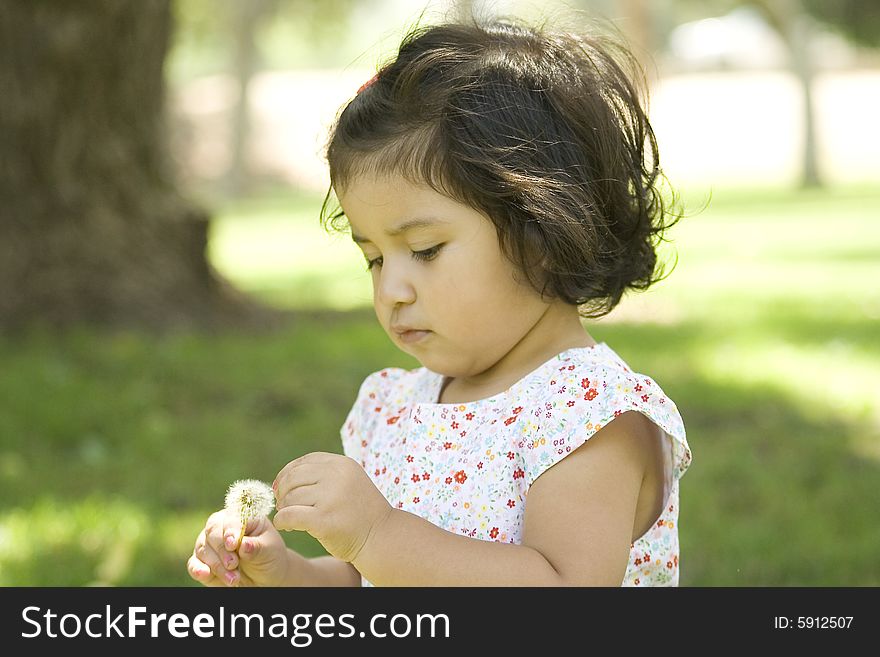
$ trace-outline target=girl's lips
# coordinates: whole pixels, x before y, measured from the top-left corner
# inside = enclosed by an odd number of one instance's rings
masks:
[[[427,330],[408,330],[398,334],[401,341],[410,344],[418,342],[427,337],[432,332]]]

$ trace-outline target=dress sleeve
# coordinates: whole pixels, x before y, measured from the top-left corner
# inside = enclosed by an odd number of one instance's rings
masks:
[[[683,475],[692,460],[681,417],[676,406],[651,378],[631,372],[605,372],[603,377],[580,377],[569,380],[564,392],[555,391],[551,399],[543,401],[546,412],[538,429],[525,440],[522,449],[525,481],[527,489],[546,470],[582,445],[603,427],[625,412],[633,410],[642,413],[666,433],[665,456],[668,487]]]
[[[384,370],[369,375],[362,383],[355,401],[340,431],[342,441],[343,453],[363,465],[364,461],[364,450],[368,444],[375,425],[377,414],[371,411],[374,407],[383,403],[383,387],[388,373]]]

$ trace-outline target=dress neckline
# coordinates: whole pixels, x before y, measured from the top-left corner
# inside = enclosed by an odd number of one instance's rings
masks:
[[[608,350],[607,344],[603,341],[589,346],[573,347],[565,350],[555,355],[515,382],[504,391],[481,399],[461,402],[444,403],[438,402],[446,376],[426,369],[427,381],[425,388],[427,394],[423,397],[434,401],[417,403],[416,406],[437,408],[466,406],[474,406],[490,402],[494,402],[499,399],[510,395],[527,381],[549,366],[565,359],[566,355],[572,352],[581,352],[592,354]]]

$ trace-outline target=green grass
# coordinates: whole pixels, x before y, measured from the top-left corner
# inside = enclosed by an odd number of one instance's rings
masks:
[[[369,306],[370,285],[357,250],[346,236],[330,237],[317,224],[318,197],[295,195],[241,201],[220,211],[210,248],[215,264],[245,290],[300,312],[291,327],[259,336],[148,335],[77,330],[58,336],[38,330],[0,342],[0,585],[192,585],[183,566],[206,516],[219,506],[229,481],[246,476],[270,480],[287,461],[312,450],[341,451],[338,432],[364,375],[387,365],[416,367],[414,360],[396,351],[379,328]],[[668,235],[679,264],[669,278],[645,293],[631,296],[609,317],[588,327],[637,369],[652,375],[677,403],[685,421],[695,461],[681,483],[681,585],[810,585],[819,586],[880,585],[876,553],[880,535],[876,514],[880,475],[880,404],[878,393],[880,296],[880,191],[850,187],[815,191],[716,190],[707,209],[684,218]],[[287,535],[289,545],[311,556],[324,553],[320,545],[305,534]],[[685,197],[689,208],[700,208],[704,194]]]

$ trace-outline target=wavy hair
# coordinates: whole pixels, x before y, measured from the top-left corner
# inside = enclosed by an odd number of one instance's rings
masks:
[[[413,28],[403,40],[396,57],[342,109],[331,129],[326,150],[331,182],[320,211],[324,228],[346,230],[343,211],[331,205],[331,195],[358,175],[396,174],[477,209],[495,224],[501,250],[543,297],[558,298],[577,306],[582,317],[597,318],[607,314],[618,304],[627,288],[644,289],[662,279],[655,248],[666,230],[680,218],[674,200],[663,199],[657,142],[643,106],[644,74],[635,59],[620,40],[565,31],[550,31],[509,20],[498,20],[485,24],[452,23]]]

